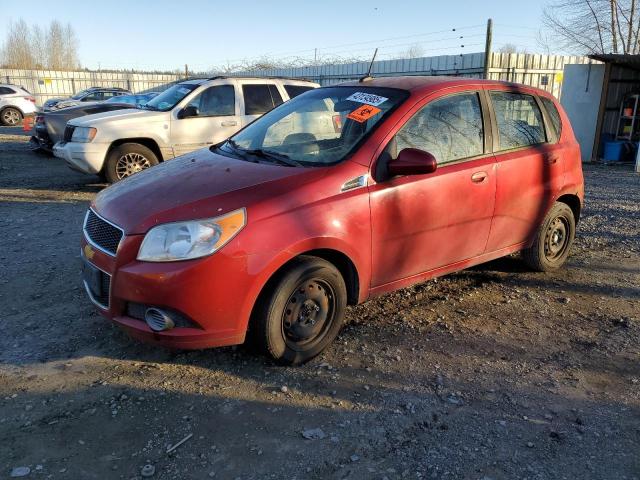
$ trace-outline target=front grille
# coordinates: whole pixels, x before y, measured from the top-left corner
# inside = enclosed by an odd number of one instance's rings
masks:
[[[71,142],[72,136],[76,126],[68,125],[65,128],[63,136],[63,141],[66,142]]]
[[[121,229],[110,223],[100,217],[91,210],[89,210],[85,219],[84,230],[86,238],[92,245],[109,254],[115,256],[119,244],[124,234]]]

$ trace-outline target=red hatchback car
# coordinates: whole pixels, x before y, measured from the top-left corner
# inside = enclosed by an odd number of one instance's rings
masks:
[[[318,355],[336,336],[342,324],[345,307],[387,292],[522,250],[525,261],[539,272],[559,268],[567,258],[583,202],[583,180],[579,150],[566,114],[549,93],[521,85],[462,78],[397,77],[365,80],[311,90],[265,114],[225,142],[149,169],[102,191],[86,213],[83,238],[84,282],[90,299],[107,316],[137,338],[170,347],[192,349],[243,343],[247,333],[270,355],[283,363],[298,364]]]

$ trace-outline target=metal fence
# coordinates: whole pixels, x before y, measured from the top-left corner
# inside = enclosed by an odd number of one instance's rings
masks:
[[[37,104],[41,105],[49,98],[70,96],[84,89],[91,87],[116,87],[125,88],[135,93],[140,93],[163,90],[177,81],[183,79],[181,75],[171,74],[136,73],[121,73],[82,71],[19,70],[15,69],[0,69],[0,83],[8,83],[22,86],[34,95]]]
[[[544,89],[559,98],[561,89],[564,64],[583,64],[592,61],[586,57],[530,54],[510,54],[492,53],[488,71],[490,79],[516,82]],[[415,75],[437,75],[481,78],[483,74],[485,53],[471,53],[462,55],[452,55],[378,61],[373,63],[372,74],[376,76]],[[369,61],[337,65],[323,65],[295,68],[285,68],[239,72],[234,74],[238,76],[248,75],[268,77],[279,76],[310,79],[324,86],[359,78],[366,74],[369,67]]]
[[[85,71],[61,71],[0,69],[0,83],[11,83],[23,86],[35,96],[37,104],[42,105],[48,98],[68,96],[90,87],[122,87],[137,93],[163,90],[184,77],[178,74],[124,73]],[[580,64],[592,62],[587,57],[527,54],[508,54],[492,53],[488,71],[490,79],[510,81],[538,87],[560,97],[564,64]],[[482,78],[485,53],[471,53],[462,55],[452,55],[378,61],[374,62],[372,73],[377,76],[412,75],[431,75],[460,76]],[[237,72],[233,76],[259,76],[263,77],[280,76],[309,79],[324,85],[329,85],[359,78],[365,74],[370,66],[368,61],[347,64],[310,66],[306,67]]]

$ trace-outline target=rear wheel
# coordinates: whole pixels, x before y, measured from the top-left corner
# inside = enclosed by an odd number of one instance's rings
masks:
[[[8,126],[16,126],[20,125],[23,119],[22,113],[16,108],[9,107],[4,109],[0,115],[0,119],[3,125]]]
[[[104,175],[109,182],[114,183],[159,163],[156,156],[150,149],[143,145],[136,143],[125,143],[115,147],[109,153],[104,170]]]
[[[567,204],[557,202],[551,209],[538,229],[533,243],[531,247],[523,251],[523,257],[528,266],[537,271],[551,271],[560,268],[565,262],[569,254],[570,247],[574,240],[576,227],[574,213]]]
[[[258,302],[252,325],[255,330],[252,334],[254,342],[273,358],[283,364],[296,365],[308,361],[323,351],[335,338],[341,329],[347,297],[346,285],[341,274],[331,263],[319,258],[307,256],[301,256],[293,261],[271,284]]]

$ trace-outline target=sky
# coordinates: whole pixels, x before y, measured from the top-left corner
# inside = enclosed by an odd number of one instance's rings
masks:
[[[78,37],[80,61],[84,68],[125,68],[170,70],[181,69],[188,63],[190,71],[208,71],[217,66],[255,60],[264,57],[276,59],[346,57],[370,58],[375,47],[380,47],[378,59],[395,58],[412,48],[425,56],[479,52],[484,50],[486,20],[492,17],[494,24],[494,50],[509,42],[532,53],[540,50],[536,41],[544,1],[488,0],[483,1],[379,0],[360,1],[336,0],[307,1],[277,0],[264,1],[164,0],[119,0],[96,2],[65,0],[48,1],[32,0],[28,3],[0,0],[2,15],[0,19],[0,42],[10,21],[23,18],[30,24],[45,25],[55,19],[72,25]]]

